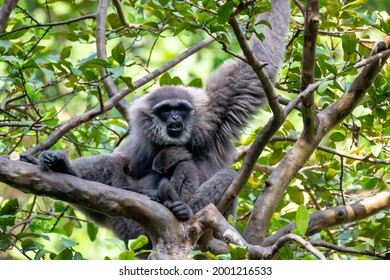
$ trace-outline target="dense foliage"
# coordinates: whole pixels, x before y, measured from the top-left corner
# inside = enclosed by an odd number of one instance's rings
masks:
[[[99,4],[97,0],[39,0],[35,1],[20,1],[10,16],[5,30],[0,35],[0,154],[22,153],[44,140],[70,118],[100,107],[109,98],[102,83],[99,67],[107,69],[119,88],[132,88],[135,82],[206,37],[214,35],[219,41],[193,55],[186,61],[134,91],[125,98],[129,103],[134,95],[143,95],[155,86],[167,84],[182,84],[201,87],[210,72],[231,55],[223,51],[240,52],[228,22],[230,13],[241,0],[223,1],[224,5],[218,7],[214,1],[172,1],[164,0],[142,1],[130,0],[120,1],[121,10],[110,3],[106,33],[108,60],[96,57],[96,22],[94,16]],[[270,234],[293,222],[297,222],[296,233],[314,242],[320,240],[339,247],[325,246],[322,250],[330,259],[365,258],[384,258],[390,247],[390,222],[388,209],[365,219],[326,229],[312,236],[305,236],[309,213],[338,205],[346,205],[388,189],[390,175],[390,66],[386,64],[354,112],[331,131],[290,184],[271,221],[269,230]],[[107,232],[85,221],[83,216],[65,203],[41,197],[25,195],[0,183],[0,258],[69,259],[134,258],[134,252],[146,240],[142,237],[132,244],[129,250]],[[315,81],[323,80],[315,94],[315,104],[319,111],[327,108],[347,90],[358,72],[354,64],[369,55],[374,42],[386,34],[390,34],[390,19],[385,1],[354,1],[320,0],[320,20],[315,69]],[[128,125],[118,110],[114,108],[78,125],[64,134],[51,148],[65,150],[71,158],[111,152],[128,134]],[[291,148],[303,129],[301,113],[297,110],[292,112],[258,159],[258,164],[240,195],[238,218],[233,224],[240,231],[244,230],[249,214],[269,174]],[[293,99],[300,90],[303,43],[303,17],[301,11],[294,5],[286,54],[277,85],[278,92],[284,99]],[[253,33],[261,38],[265,22],[254,27],[253,15],[270,9],[269,1],[263,0],[245,10],[240,19],[248,37]],[[271,115],[269,109],[265,108],[243,134],[236,147],[250,145]],[[279,255],[280,259],[304,259],[314,257],[301,247],[284,246]],[[355,249],[355,252],[341,252],[341,248]],[[235,258],[236,248],[231,247],[231,257]],[[238,169],[242,166],[239,160],[232,168]]]

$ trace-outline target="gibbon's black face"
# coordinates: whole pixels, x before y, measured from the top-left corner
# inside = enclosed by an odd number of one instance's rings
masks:
[[[166,100],[159,103],[153,107],[153,111],[156,116],[165,124],[167,133],[171,137],[176,138],[180,137],[185,127],[188,118],[192,109],[192,105],[186,100]]]

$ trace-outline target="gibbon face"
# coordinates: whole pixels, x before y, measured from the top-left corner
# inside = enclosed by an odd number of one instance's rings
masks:
[[[181,99],[176,99],[172,100],[166,100],[159,103],[153,107],[153,112],[161,121],[163,126],[165,125],[167,136],[174,138],[179,138],[182,134],[193,109],[192,105],[187,100]]]
[[[130,112],[132,123],[132,133],[138,136],[142,133],[144,139],[158,146],[171,146],[169,145],[180,146],[185,145],[190,141],[193,131],[193,125],[196,121],[195,105],[193,99],[193,93],[189,90],[180,86],[164,86],[147,95],[135,100],[131,107]]]

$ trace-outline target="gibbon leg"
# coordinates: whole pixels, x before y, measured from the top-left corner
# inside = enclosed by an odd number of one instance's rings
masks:
[[[191,199],[188,204],[194,213],[200,210],[210,203],[217,205],[223,195],[225,191],[230,185],[236,175],[236,171],[225,169],[220,171],[214,175],[208,180],[201,185],[193,195]],[[237,206],[235,201],[224,214],[225,217],[235,214],[236,206]]]

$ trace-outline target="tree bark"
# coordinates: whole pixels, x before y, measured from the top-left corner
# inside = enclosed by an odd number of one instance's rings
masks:
[[[0,33],[2,33],[5,29],[10,15],[13,10],[17,5],[19,0],[5,0],[2,7],[0,9]]]
[[[125,190],[109,186],[96,182],[86,180],[66,174],[42,171],[37,166],[19,161],[13,161],[0,157],[0,181],[5,183],[12,187],[27,193],[45,196],[82,206],[109,216],[126,218],[134,220],[144,228],[151,239],[156,251],[154,258],[170,258],[181,259],[186,258],[186,252],[192,249],[191,240],[186,236],[187,228],[185,223],[180,223],[167,208],[156,202],[152,201],[146,196]]]
[[[373,82],[389,56],[387,53],[379,60],[377,60],[365,66],[354,80],[349,90],[338,100],[326,109],[318,114],[318,128],[316,133],[309,143],[302,134],[293,147],[275,169],[266,182],[252,212],[243,236],[250,243],[256,245],[262,245],[272,216],[284,192],[293,178],[312,154],[315,150],[323,138],[339,123],[348,115],[352,112]],[[382,52],[390,48],[390,36],[386,36],[376,44],[371,54],[372,55]]]
[[[333,207],[322,211],[317,211],[309,215],[310,220],[308,229],[306,235],[309,236],[319,232],[324,229],[337,225],[349,223],[369,217],[379,212],[390,208],[390,189],[379,193],[374,196],[361,200],[350,205]],[[266,238],[263,245],[266,246],[271,246],[280,238],[288,234],[294,229],[296,228],[295,223],[291,223],[278,231],[271,236]]]

